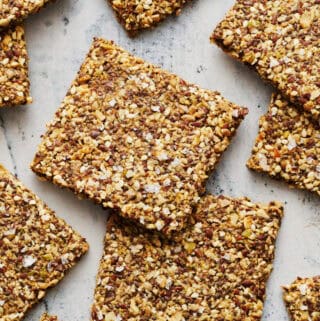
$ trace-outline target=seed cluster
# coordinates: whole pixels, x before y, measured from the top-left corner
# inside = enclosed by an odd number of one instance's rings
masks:
[[[40,321],[58,321],[58,320],[57,316],[53,316],[49,315],[46,313],[44,313],[41,318]]]
[[[28,76],[28,57],[23,27],[17,26],[0,33],[0,107],[5,107],[30,103],[32,100],[30,96],[30,84]]]
[[[32,164],[33,171],[60,186],[72,189],[75,193],[86,196],[104,206],[120,210],[120,215],[131,219],[149,229],[157,230],[167,234],[182,228],[204,190],[207,177],[214,168],[221,155],[230,143],[232,137],[247,111],[227,101],[218,93],[202,89],[133,56],[111,42],[96,38],[88,55],[60,108],[49,126]]]
[[[320,276],[312,278],[299,278],[292,283],[289,287],[284,287],[284,295],[283,295],[288,311],[291,315],[292,321],[320,321]]]
[[[109,0],[112,7],[115,11],[119,20],[124,27],[131,35],[135,35],[139,30],[148,28],[152,27],[158,23],[163,20],[168,16],[174,14],[179,14],[182,8],[189,0]]]
[[[33,305],[44,297],[46,290],[59,282],[67,272],[89,248],[84,239],[62,220],[56,217],[54,213],[44,203],[25,187],[12,175],[0,165],[0,320],[22,320],[25,314]]]
[[[51,0],[13,0],[15,1],[9,0],[1,0],[0,5],[0,29],[5,28],[28,17],[29,15],[37,12]]]
[[[320,0],[239,0],[215,30],[211,39],[224,50],[233,57],[253,67],[260,75],[264,79],[270,82],[281,92],[283,96],[297,106],[303,107],[305,111],[311,113],[314,119],[319,120],[320,114]]]
[[[233,199],[226,197],[205,196],[200,202],[195,214],[190,218],[186,229],[178,233],[170,240],[154,232],[148,232],[115,215],[109,219],[105,241],[105,247],[99,270],[92,314],[92,321],[136,320],[183,321],[232,320],[236,321],[251,320],[261,320],[266,284],[272,269],[276,240],[283,212],[281,204],[272,202],[267,206],[253,203],[245,198]]]
[[[260,130],[254,147],[252,152],[252,156],[247,163],[248,167],[254,170],[267,173],[272,176],[281,178],[298,188],[315,192],[320,195],[320,128],[318,123],[315,123],[309,113],[305,112],[301,112],[294,106],[286,101],[279,95],[274,95],[270,104],[268,113],[260,119]]]

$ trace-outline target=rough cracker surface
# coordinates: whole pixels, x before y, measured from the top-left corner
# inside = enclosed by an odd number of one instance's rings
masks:
[[[109,0],[109,2],[116,13],[119,20],[124,27],[131,35],[135,35],[139,30],[146,29],[154,26],[158,23],[163,20],[168,16],[174,14],[179,14],[182,8],[189,0],[120,0]]]
[[[52,316],[46,313],[44,313],[41,318],[40,321],[58,321],[58,320],[57,316]]]
[[[54,213],[46,205],[0,165],[0,321],[22,320],[26,312],[44,296],[47,289],[57,284],[64,276],[66,271],[70,269],[87,250],[88,246],[84,239],[62,220],[56,217]]]
[[[290,286],[283,288],[284,292],[283,297],[292,320],[293,321],[320,321],[320,276],[312,278],[299,278],[293,282]]]
[[[4,32],[0,33],[0,107],[7,107],[29,103],[32,101],[30,94],[30,84],[28,76],[28,56],[26,46],[24,30],[23,26],[17,26],[7,30]]]
[[[1,0],[0,5],[0,28],[5,28],[14,23],[19,22],[27,17],[31,14],[38,12],[41,8],[51,0]]]
[[[315,192],[320,195],[320,128],[319,124],[314,122],[309,113],[301,112],[285,100],[279,95],[274,95],[270,104],[268,113],[260,119],[260,130],[253,149],[252,155],[247,164],[249,168],[260,172],[264,172],[274,177],[283,179],[295,187]]]
[[[232,137],[247,111],[227,101],[215,92],[204,90],[135,57],[111,42],[96,38],[87,57],[52,123],[50,124],[31,166],[34,172],[62,187],[68,187],[78,194],[84,195],[105,207],[119,209],[121,215],[140,223],[149,229],[156,229],[168,234],[183,227],[185,222],[199,199],[199,193],[203,193],[207,176],[214,168],[222,153],[230,143]]]
[[[320,119],[320,0],[238,0],[235,5],[215,30],[212,36],[214,42],[233,57],[253,67],[260,75],[264,79],[270,82],[290,101],[294,104],[302,107],[316,119]]]
[[[153,232],[146,232],[142,229],[115,215],[111,217],[108,223],[104,252],[99,269],[92,311],[92,321],[140,320],[179,321],[237,320],[242,321],[260,320],[262,314],[266,283],[272,269],[276,240],[283,212],[281,204],[272,202],[268,205],[255,204],[245,198],[233,199],[226,197],[205,196],[201,201],[195,214],[190,218],[188,227],[182,232],[176,233],[170,241]]]

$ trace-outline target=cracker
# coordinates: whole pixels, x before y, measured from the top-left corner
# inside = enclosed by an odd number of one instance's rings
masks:
[[[312,278],[299,278],[293,282],[290,286],[283,288],[284,292],[283,297],[292,320],[293,321],[320,321],[320,276]]]
[[[58,321],[58,320],[57,316],[53,316],[49,315],[46,313],[44,313],[41,318],[40,321]]]
[[[138,320],[178,321],[187,320],[191,321],[224,320],[261,320],[267,280],[271,272],[276,240],[283,212],[281,204],[273,202],[268,205],[255,204],[245,198],[233,199],[226,197],[205,196],[201,200],[198,208],[185,230],[175,234],[171,240],[164,238],[157,233],[146,231],[115,215],[109,219],[105,241],[104,253],[100,265],[92,310],[92,321]]]
[[[37,197],[12,175],[0,165],[0,320],[6,321],[13,320],[22,320],[26,312],[36,303],[43,298],[47,289],[55,285],[63,278],[65,274],[87,250],[88,246],[84,239],[62,220],[56,217],[54,213]]]
[[[28,76],[28,57],[25,40],[24,29],[22,26],[17,26],[0,33],[0,107],[13,106],[29,103],[33,100],[30,96],[30,84]]]
[[[185,4],[191,0],[108,0],[114,10],[120,22],[129,33],[129,34],[134,35],[139,31],[145,29],[155,26],[157,24],[168,16],[174,14],[178,15]]]
[[[2,0],[0,4],[0,29],[5,28],[15,23],[20,22],[31,14],[33,14],[37,12],[43,7],[51,0],[13,0],[15,1],[9,0]]]
[[[314,123],[309,113],[301,112],[285,100],[279,95],[273,95],[268,113],[260,119],[260,130],[253,149],[251,157],[247,163],[248,167],[256,171],[268,173],[270,176],[283,179],[292,185],[300,189],[305,189],[316,193],[320,195],[320,129],[318,123]]]
[[[301,1],[297,0],[238,0],[222,22],[218,25],[211,38],[216,44],[233,57],[253,67],[263,79],[271,83],[281,92],[283,96],[295,105],[302,107],[316,120],[320,119],[320,76],[319,72],[320,64],[320,2],[312,0]]]
[[[230,143],[232,137],[247,111],[227,101],[215,92],[204,90],[135,57],[111,42],[100,39],[95,39],[91,49],[68,93],[46,133],[31,166],[34,172],[62,187],[70,188],[77,194],[84,195],[105,207],[119,209],[121,215],[140,223],[149,229],[156,229],[168,234],[183,227],[186,219],[191,214],[193,205],[197,203],[209,173],[213,170],[222,153]]]

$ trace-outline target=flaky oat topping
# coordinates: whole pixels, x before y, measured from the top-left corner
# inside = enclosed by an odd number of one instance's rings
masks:
[[[0,107],[13,106],[29,103],[33,100],[30,96],[30,84],[28,76],[28,58],[23,26],[16,26],[4,32],[0,33]]]
[[[247,111],[227,101],[217,93],[202,89],[137,58],[110,42],[96,38],[88,55],[60,108],[57,112],[54,121],[50,124],[31,166],[34,172],[60,186],[72,189],[75,193],[84,195],[105,207],[119,209],[121,215],[136,221],[148,228],[168,233],[182,228],[186,219],[199,199],[199,193],[203,192],[208,173],[213,170],[222,153],[227,147],[237,128]]]
[[[260,172],[264,172],[274,177],[281,178],[285,180],[297,188],[304,189],[320,194],[320,129],[319,124],[314,122],[309,113],[301,112],[285,100],[279,95],[274,95],[270,104],[268,113],[260,119],[260,130],[253,149],[252,155],[247,164],[249,168]]]
[[[58,321],[58,320],[57,316],[53,316],[49,315],[46,313],[44,313],[41,318],[40,321]]]
[[[53,0],[0,0],[0,30],[14,23],[19,22],[27,17],[31,14],[38,12],[45,4]]]
[[[290,101],[294,104],[302,107],[318,120],[320,115],[320,0],[238,0],[235,5],[229,12],[226,17],[218,26],[211,37],[213,41],[233,57],[251,66],[259,73],[262,78],[270,82]]]
[[[154,26],[158,23],[163,20],[168,16],[172,14],[179,14],[182,8],[189,0],[121,0],[109,0],[112,7],[115,11],[120,22],[131,35],[135,35],[139,30],[149,28]]]
[[[290,286],[283,288],[284,292],[283,297],[292,320],[293,321],[320,321],[320,276],[312,278],[299,278],[293,282]]]
[[[84,239],[62,220],[56,217],[54,213],[38,198],[0,165],[0,321],[22,320],[26,312],[38,301],[44,297],[46,290],[59,282],[65,274],[87,250],[88,246]]]
[[[115,215],[111,216],[108,223],[104,252],[100,265],[92,310],[92,321],[148,320],[169,321],[208,321],[214,320],[253,321],[261,318],[267,280],[272,270],[276,240],[283,212],[281,204],[273,202],[268,205],[255,204],[245,198],[233,199],[226,197],[205,196],[201,200],[196,212],[190,220],[187,228],[182,232],[176,233],[172,239],[163,238],[160,234],[144,230]]]

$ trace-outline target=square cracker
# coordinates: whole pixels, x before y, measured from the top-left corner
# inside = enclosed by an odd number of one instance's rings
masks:
[[[115,215],[110,218],[108,224],[104,252],[100,265],[92,310],[92,321],[137,320],[180,321],[187,320],[192,321],[223,320],[246,321],[261,320],[266,284],[271,272],[275,249],[275,244],[283,212],[281,204],[273,202],[268,205],[256,204],[245,198],[234,199],[226,197],[205,196],[201,200],[196,212],[189,220],[189,224],[185,230],[175,234],[171,241],[159,234],[144,230]]]
[[[31,14],[33,14],[37,12],[43,7],[51,0],[1,0],[0,5],[0,29],[3,29],[11,25],[21,21],[26,18]]]
[[[320,120],[320,75],[319,71],[320,65],[320,2],[313,0],[238,0],[226,17],[215,30],[212,36],[212,40],[226,52],[235,58],[253,67],[263,79],[271,83],[281,92],[283,96],[295,105],[302,107],[316,120]]]
[[[46,313],[44,313],[41,318],[40,321],[58,321],[58,320],[57,316],[52,316]]]
[[[30,103],[32,100],[30,96],[30,84],[28,76],[28,57],[24,33],[24,28],[21,26],[17,26],[0,33],[0,107],[12,106]]]
[[[272,100],[270,104],[268,113],[260,119],[260,128],[259,133],[252,151],[252,155],[247,164],[249,168],[260,172],[264,172],[274,177],[283,179],[295,187],[315,192],[320,196],[320,128],[319,124],[314,122],[309,113],[301,112],[285,100],[279,95],[273,95]]]
[[[186,82],[180,78],[133,56],[111,42],[96,38],[87,57],[52,123],[50,124],[31,166],[34,172],[62,187],[68,187],[78,194],[84,195],[105,207],[119,209],[121,215],[140,223],[149,229],[156,229],[168,234],[182,228],[193,207],[199,201],[199,193],[203,192],[208,173],[213,170],[222,153],[230,143],[232,137],[247,111],[227,101],[216,92],[202,89]]]
[[[140,30],[146,29],[154,26],[164,19],[168,16],[174,14],[178,15],[185,4],[191,0],[108,0],[115,12],[120,22],[128,32],[130,35],[134,35]]]
[[[320,276],[312,278],[299,278],[293,282],[290,286],[283,288],[283,297],[289,313],[291,317],[292,321],[320,321]]]
[[[88,246],[85,240],[61,219],[57,218],[54,213],[37,197],[12,175],[0,165],[0,320],[22,320],[26,312],[45,295],[47,289],[55,285],[63,278],[65,274],[87,250]]]

